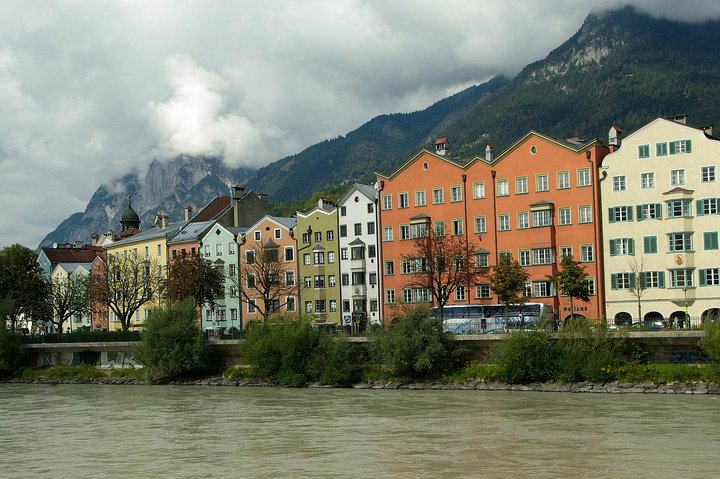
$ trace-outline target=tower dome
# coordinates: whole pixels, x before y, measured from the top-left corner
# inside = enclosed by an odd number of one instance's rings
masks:
[[[139,216],[136,212],[132,207],[131,202],[131,195],[128,198],[128,206],[124,213],[120,222],[122,226],[122,231],[126,231],[130,228],[134,228],[139,229],[140,224],[140,220]]]

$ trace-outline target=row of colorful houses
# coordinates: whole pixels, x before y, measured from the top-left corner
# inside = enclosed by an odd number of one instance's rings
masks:
[[[453,157],[448,139],[437,139],[434,151],[422,150],[394,172],[378,175],[374,185],[353,184],[336,203],[322,198],[315,209],[286,218],[269,215],[266,196],[234,187],[232,196],[218,198],[194,215],[187,209],[183,222],[171,223],[161,214],[153,228],[140,232],[138,217],[129,204],[121,234],[97,239],[108,256],[139,255],[153,260],[162,276],[175,258],[198,254],[224,272],[226,297],[213,308],[202,307],[202,329],[239,328],[276,311],[311,315],[315,324],[360,329],[392,320],[399,305],[428,302],[428,292],[412,282],[413,269],[408,259],[416,239],[431,232],[464,237],[477,266],[492,268],[502,255],[512,255],[529,273],[525,294],[529,301],[549,304],[559,321],[575,314],[620,325],[641,321],[674,321],[678,324],[697,324],[720,309],[720,252],[718,248],[718,190],[716,171],[720,156],[720,141],[707,129],[690,127],[685,117],[656,119],[625,138],[619,128],[611,127],[607,143],[577,139],[559,140],[531,131],[497,156],[489,144],[484,157],[465,159]],[[579,303],[559,294],[549,277],[558,272],[561,257],[571,255],[582,263],[586,271],[591,301]],[[494,304],[498,301],[488,281],[455,288],[447,304]],[[99,317],[87,321],[94,327],[118,328],[111,313],[105,322]],[[155,303],[147,303],[137,312],[135,324],[140,327]]]

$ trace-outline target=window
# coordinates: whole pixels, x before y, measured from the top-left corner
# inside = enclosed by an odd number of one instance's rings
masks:
[[[383,241],[388,242],[393,241],[393,231],[392,226],[386,226],[384,227],[383,228]]]
[[[561,246],[560,249],[560,257],[562,258],[567,257],[571,257],[573,256],[572,247],[570,246]]]
[[[540,174],[536,175],[536,192],[549,191],[548,175],[546,174]]]
[[[315,300],[315,312],[318,313],[325,313],[326,311],[326,301],[324,300]]]
[[[398,208],[408,208],[409,206],[409,200],[408,193],[404,192],[398,194]]]
[[[358,259],[364,259],[365,255],[365,251],[364,246],[355,246],[357,247],[352,247],[350,252],[351,254],[351,259],[355,260]]]
[[[658,252],[657,236],[643,236],[643,254],[653,254]]]
[[[649,271],[645,272],[641,272],[640,276],[641,286],[645,288],[664,288],[664,273],[659,271]]]
[[[452,227],[453,235],[462,235],[463,233],[463,223],[461,219],[456,219],[452,220]]]
[[[330,308],[330,311],[333,312],[337,311],[337,300],[330,300],[329,304]]]
[[[312,305],[312,301],[305,301],[305,312],[311,313],[313,310]]]
[[[235,264],[229,264],[228,269],[228,276],[231,277],[235,277],[237,273],[236,272],[237,268]]]
[[[489,253],[485,252],[477,252],[475,255],[475,261],[476,267],[488,267],[489,263]]]
[[[260,241],[261,239],[261,232],[259,231],[254,231],[254,240],[256,241]]]
[[[628,206],[609,207],[609,222],[615,222],[632,221],[632,207]]]
[[[589,296],[594,296],[596,293],[595,283],[595,279],[593,278],[586,278],[585,283],[586,281]]]
[[[161,256],[162,254],[162,249],[161,244],[157,244],[157,248],[156,250],[157,256]],[[208,252],[209,254],[209,249]]]
[[[348,286],[349,284],[349,274],[345,273],[341,275],[341,284],[344,286]]]
[[[378,310],[378,300],[376,299],[371,299],[370,302],[370,311],[373,312],[377,312]]]
[[[683,169],[678,169],[674,170],[671,170],[671,186],[677,186],[684,185],[685,183],[685,170]]]
[[[294,261],[294,251],[293,247],[289,246],[284,248],[284,258],[286,262]]]
[[[352,274],[351,272],[351,277],[352,285],[364,285],[365,283],[365,272],[353,272]]]
[[[442,204],[444,201],[443,189],[441,188],[434,188],[433,191],[433,204]]]
[[[519,253],[519,264],[522,266],[528,266],[531,264],[530,255],[530,251],[528,250],[520,250]]]
[[[670,155],[684,153],[691,153],[692,150],[691,145],[691,140],[677,140],[669,143],[669,151]]]
[[[333,251],[329,251],[327,254],[327,259],[329,264],[335,263],[335,252]]]
[[[368,256],[369,258],[373,258],[376,257],[376,245],[372,244],[370,245],[368,245]]]
[[[426,197],[425,190],[419,190],[415,192],[415,206],[425,206],[426,204]]]
[[[476,298],[479,299],[486,299],[491,297],[491,292],[490,285],[486,284],[481,284],[476,286]]]
[[[314,236],[315,238],[315,242],[322,242],[322,238],[323,238],[322,232],[315,232]]]
[[[216,243],[216,256],[222,256],[223,252],[223,244],[221,243]]]
[[[377,283],[377,273],[373,272],[370,272],[368,276],[368,280],[370,285],[376,285]]]
[[[700,286],[705,286],[720,285],[720,268],[709,268],[705,269],[700,269],[699,272],[700,282]]]
[[[532,227],[540,227],[549,226],[552,224],[552,220],[551,211],[546,209],[547,210],[533,211],[532,214]]]
[[[462,201],[462,197],[461,186],[457,185],[453,186],[451,186],[451,202],[458,202]]]
[[[554,260],[553,248],[537,248],[532,250],[532,262],[534,265],[547,264],[553,264]]]
[[[584,169],[577,169],[577,186],[580,187],[590,186],[591,182],[590,175],[590,171],[589,167]]]
[[[661,143],[656,143],[656,156],[667,156],[668,152],[667,143],[663,142]]]
[[[524,229],[529,228],[529,213],[527,212],[518,212],[517,217],[517,228],[520,229]]]
[[[592,221],[592,211],[590,206],[584,205],[583,206],[579,206],[579,223],[584,224],[593,222]]]
[[[345,224],[339,226],[339,236],[342,237],[347,237],[347,225],[343,225]]]
[[[350,301],[348,300],[343,300],[343,312],[350,312]]]
[[[455,300],[458,301],[465,301],[465,287],[462,285],[458,285],[455,290]]]
[[[718,198],[710,198],[706,199],[698,200],[696,206],[696,211],[697,215],[718,214]]]
[[[394,262],[391,260],[387,260],[384,262],[385,268],[384,267],[385,275],[394,275]]]
[[[149,256],[149,246],[145,246],[144,249],[144,257],[146,260]]]
[[[391,210],[392,208],[392,196],[390,195],[383,195],[382,198],[382,206],[383,210]]]
[[[325,276],[323,275],[315,275],[314,278],[314,288],[324,288],[325,286]]]
[[[409,225],[400,225],[400,238],[401,240],[405,240],[410,239],[410,234]]]
[[[690,203],[691,200],[674,200],[668,202],[668,217],[687,217],[691,216]]]
[[[498,216],[498,231],[509,231],[510,229],[509,216],[508,214],[501,214],[499,215]]]
[[[611,289],[618,290],[631,289],[629,288],[634,287],[634,276],[630,273],[625,272],[621,273],[615,273],[611,274]]]
[[[286,299],[286,310],[289,312],[294,312],[296,309],[295,297],[293,296],[288,296]]]
[[[563,207],[565,208],[559,208],[558,213],[559,221],[558,219],[559,225],[570,225],[571,223],[571,209],[569,208]]]
[[[295,272],[293,271],[285,271],[285,285],[290,286],[296,285],[295,284]]]
[[[405,288],[402,290],[403,296],[403,303],[411,303],[413,299],[412,290],[411,288]]]
[[[416,223],[411,225],[410,226],[410,230],[411,238],[424,238],[428,237],[428,223]]]
[[[274,229],[274,238],[277,239],[281,239],[282,235],[281,233],[281,229],[277,228],[278,229]]]
[[[255,313],[256,311],[256,305],[255,307],[256,300],[254,299],[249,299],[248,302],[248,313]]]
[[[308,276],[305,276],[304,279],[304,283],[303,283],[305,288],[308,289],[313,287],[312,277]]]
[[[561,171],[557,173],[557,189],[566,189],[570,188],[569,172],[565,171]]]
[[[387,304],[395,304],[396,300],[395,294],[395,290],[393,289],[387,289],[385,292],[385,299]]]
[[[347,212],[346,210],[346,206],[342,206],[340,209],[340,216],[346,216]]]
[[[316,265],[324,264],[326,262],[324,261],[325,257],[324,252],[320,251],[315,251],[313,254],[313,263]]]
[[[590,262],[594,261],[594,258],[593,249],[592,245],[581,245],[581,262]]]
[[[528,193],[528,181],[527,177],[517,177],[515,180],[515,193],[518,194],[523,194]]]
[[[649,143],[644,145],[639,145],[638,148],[638,158],[641,159],[649,158],[650,154],[650,147]]]
[[[613,186],[613,191],[626,191],[626,178],[623,174],[622,176],[615,176],[612,178]]]
[[[631,238],[620,238],[616,239],[610,239],[610,256],[623,255],[634,255],[634,240]]]
[[[505,196],[509,195],[509,189],[508,180],[504,179],[505,180],[498,180],[497,183],[497,196]]]
[[[686,232],[682,232],[680,233],[672,233],[668,234],[668,252],[692,251],[692,233]]]
[[[348,248],[341,248],[341,258],[342,260],[346,260],[349,258],[348,253]]]
[[[670,271],[670,288],[688,288],[694,286],[693,279],[692,269],[675,269]]]
[[[374,211],[374,204],[372,203],[368,203],[367,206],[367,212],[369,213],[373,213]]]
[[[473,197],[474,199],[478,199],[485,198],[485,187],[484,182],[475,182],[477,183],[473,183]]]
[[[311,256],[309,253],[305,253],[303,256],[303,264],[306,265],[310,265],[311,263]]]
[[[641,173],[641,188],[645,189],[654,188],[655,186],[655,177],[654,172],[649,172],[645,173]]]
[[[254,264],[255,262],[255,251],[253,250],[246,250],[245,253],[245,260],[246,264]]]
[[[444,221],[440,220],[434,222],[434,232],[435,236],[444,236],[445,234],[445,225]]]
[[[553,291],[552,284],[548,281],[532,281],[532,292],[534,297],[548,297],[553,295]]]
[[[334,241],[334,231],[330,230],[326,232],[326,240],[329,241]]]
[[[703,183],[710,182],[716,182],[716,166],[706,166],[701,168],[701,179]]]
[[[637,211],[638,221],[650,219],[661,219],[661,205],[653,203],[651,204],[645,204],[637,206]]]
[[[718,231],[713,232],[704,232],[703,236],[704,250],[719,250],[718,239]]]

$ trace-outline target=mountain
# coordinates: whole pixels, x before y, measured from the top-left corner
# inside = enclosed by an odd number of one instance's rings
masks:
[[[251,172],[244,169],[231,169],[225,166],[220,158],[196,157],[181,155],[173,160],[164,162],[154,161],[145,175],[141,177],[140,172],[133,172],[115,181],[110,185],[103,185],[98,188],[89,202],[84,212],[76,213],[65,220],[52,232],[43,239],[40,246],[46,246],[55,243],[66,243],[81,239],[87,242],[95,231],[101,235],[111,229],[117,232],[120,230],[120,220],[128,204],[128,195],[132,196],[132,205],[141,217],[141,229],[146,229],[154,225],[155,215],[160,211],[169,215],[171,222],[183,219],[185,205],[191,205],[194,212],[219,195],[230,195],[230,186],[242,183]]]
[[[161,181],[140,180],[135,174],[116,182],[118,190],[100,187],[89,203],[86,212],[72,215],[42,242],[67,242],[118,227],[119,215],[124,210],[128,193],[133,194],[133,205],[143,218],[145,228],[159,209],[169,212],[172,219],[180,219],[183,203],[201,206],[214,194],[226,194],[228,185],[234,182],[268,195],[271,202],[297,200],[320,190],[331,190],[343,185],[373,180],[373,172],[391,173],[423,147],[431,148],[434,138],[447,136],[454,156],[470,157],[483,154],[486,143],[493,143],[498,154],[528,131],[535,130],[557,138],[583,137],[605,139],[610,126],[614,123],[629,132],[657,117],[688,114],[692,125],[720,124],[720,98],[715,94],[720,84],[720,21],[697,24],[678,23],[651,17],[628,7],[589,15],[577,33],[542,60],[528,65],[513,79],[498,77],[442,100],[424,110],[412,113],[380,115],[344,136],[322,142],[253,172],[227,169],[219,160],[183,157],[169,163],[152,163]]]

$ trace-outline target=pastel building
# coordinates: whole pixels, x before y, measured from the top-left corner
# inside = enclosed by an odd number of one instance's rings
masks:
[[[663,322],[677,326],[698,325],[711,316],[720,313],[720,261],[719,236],[720,191],[716,174],[720,157],[720,142],[707,131],[689,126],[686,117],[658,118],[623,139],[615,126],[610,131],[610,143],[615,150],[603,159],[601,193],[603,205],[604,250],[607,292],[607,322],[622,325],[637,322]]]

